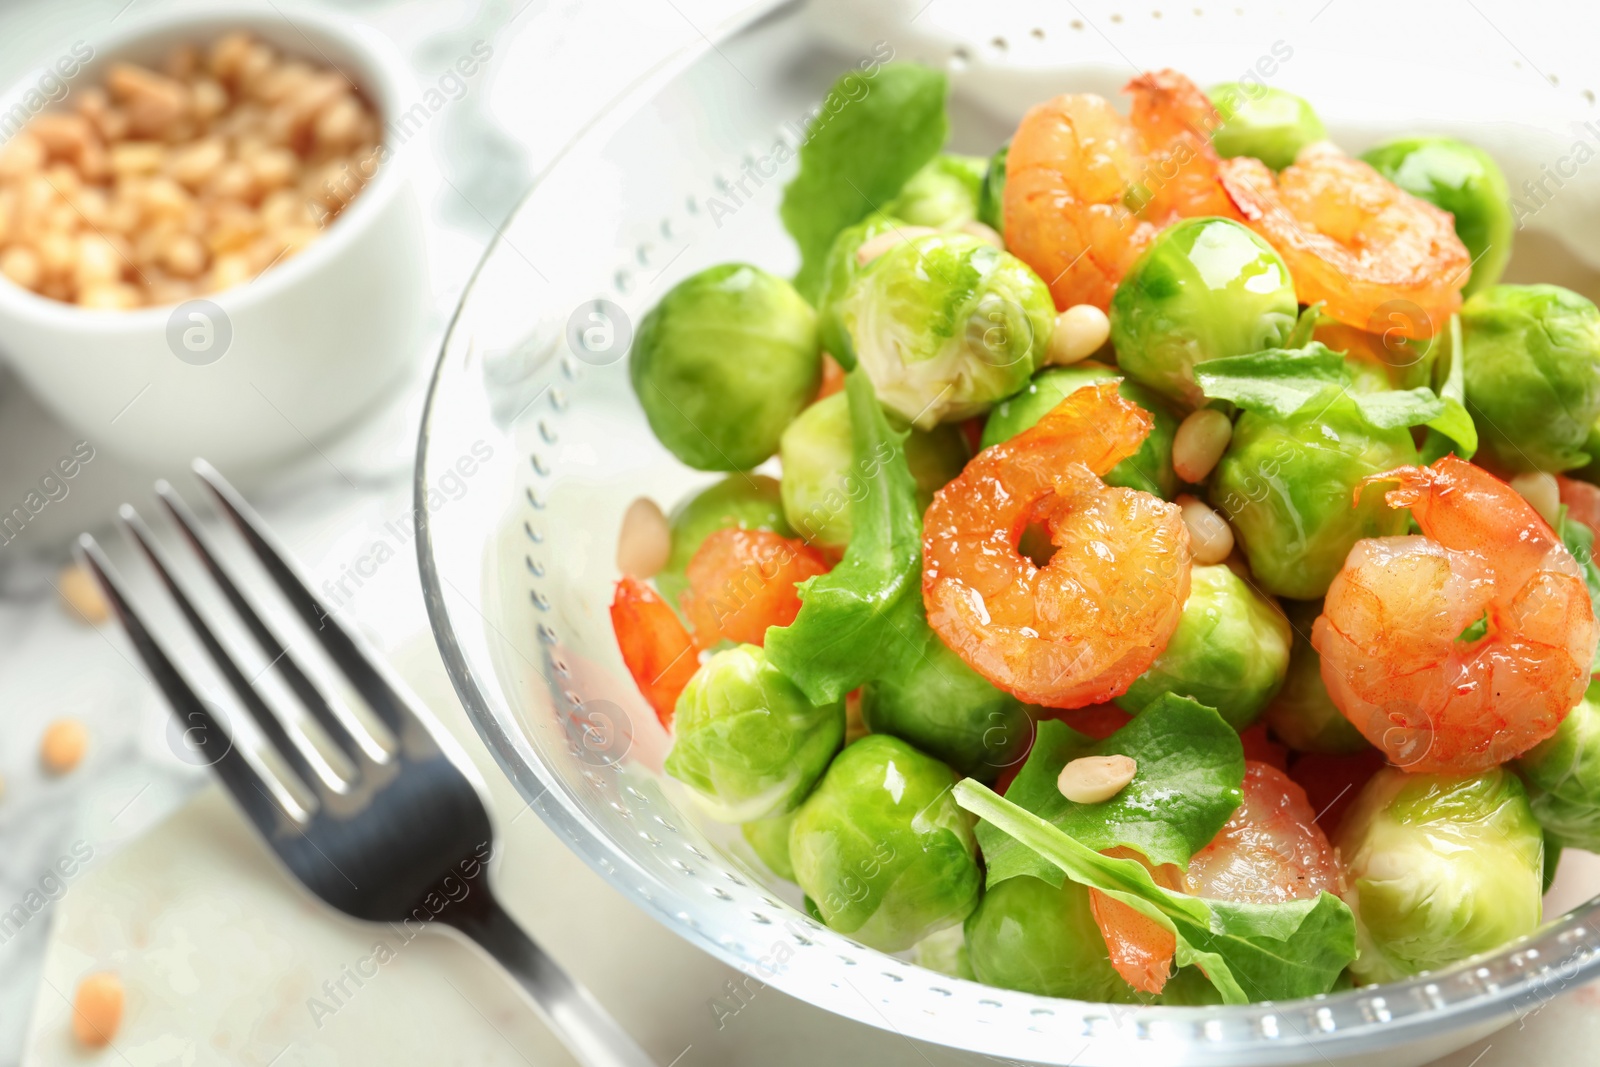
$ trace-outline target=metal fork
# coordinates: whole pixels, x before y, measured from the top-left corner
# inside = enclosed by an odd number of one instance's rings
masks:
[[[122,526],[153,567],[193,633],[289,773],[287,783],[243,748],[191,686],[131,604],[125,586],[92,536],[81,535],[77,552],[99,583],[194,749],[215,771],[235,801],[291,874],[325,903],[359,920],[450,927],[475,943],[512,975],[577,1061],[595,1067],[647,1067],[653,1062],[605,1010],[522,930],[491,893],[485,864],[493,850],[493,830],[475,770],[455,742],[356,635],[323,605],[247,503],[209,464],[197,459],[192,467],[321,647],[393,738],[387,747],[329,700],[234,579],[187,506],[166,481],[157,482],[156,493],[232,609],[289,689],[346,759],[348,771],[335,770],[298,726],[275,713],[202,617],[145,523],[129,504],[118,511]]]

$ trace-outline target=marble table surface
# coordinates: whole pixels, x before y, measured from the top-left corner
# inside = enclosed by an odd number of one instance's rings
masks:
[[[18,540],[0,550],[0,912],[22,901],[40,902],[20,931],[0,939],[0,1066],[89,1062],[65,1037],[65,996],[88,963],[112,961],[134,979],[122,1063],[567,1063],[564,1054],[506,984],[464,946],[439,938],[408,944],[330,1015],[308,1006],[318,988],[373,951],[369,932],[313,906],[285,884],[202,770],[186,763],[164,706],[147,685],[120,633],[82,626],[61,612],[49,583],[75,531],[101,527],[120,501],[148,502],[151,475],[102,454]],[[487,76],[434,118],[417,184],[427,213],[433,332],[418,340],[411,382],[342,438],[250,485],[250,496],[316,580],[333,579],[410,513],[409,479],[424,376],[449,312],[482,249],[532,178],[600,106],[658,58],[696,39],[741,5],[733,0],[627,0],[625,18],[615,6],[571,0],[477,0],[461,4],[354,0],[337,6],[391,35],[424,79],[481,39],[494,48]],[[513,912],[624,1019],[663,1064],[854,1062],[944,1064],[974,1061],[826,1015],[773,990],[737,1000],[727,992],[735,974],[630,907],[523,810],[465,723],[436,662],[408,543],[349,599],[346,610],[465,742],[493,785],[507,855],[500,876]],[[111,22],[181,5],[144,0],[15,0],[0,10],[0,82],[60,43],[109,31]],[[1600,994],[1592,988],[1550,1004],[1518,1025],[1442,1062],[1450,1067],[1497,1067],[1554,1061],[1555,1050],[1600,1044]],[[0,499],[15,499],[75,438],[0,369]],[[46,723],[65,714],[85,720],[94,737],[85,765],[59,780],[37,770],[37,741]],[[71,878],[45,879],[61,858],[73,858]]]

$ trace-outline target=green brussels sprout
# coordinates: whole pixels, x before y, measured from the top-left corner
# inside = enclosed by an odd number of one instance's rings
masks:
[[[1221,717],[1238,731],[1252,725],[1281,686],[1289,663],[1292,633],[1287,620],[1274,602],[1258,593],[1225,564],[1192,566],[1190,590],[1179,623],[1163,651],[1114,703],[1135,715],[1168,691],[1216,709]]]
[[[1066,879],[1059,889],[1038,878],[1017,875],[991,887],[966,922],[965,931],[969,962],[977,980],[989,985],[1042,995],[1096,1002],[1138,1003],[1139,997],[1112,966],[1104,939],[1093,917],[1088,888]]]
[[[797,881],[830,928],[887,953],[904,950],[934,931],[962,922],[977,904],[983,885],[976,858],[975,819],[957,804],[951,790],[958,778],[948,766],[887,735],[869,735],[845,748],[798,811],[790,836],[790,853]]]
[[[869,681],[862,688],[862,715],[867,728],[874,733],[893,735],[942,760],[962,774],[989,782],[1023,757],[1033,737],[1033,725],[1025,704],[995,687],[950,650],[931,629],[924,628],[922,652],[905,678]]]
[[[663,765],[668,774],[691,787],[692,794],[712,817],[724,822],[745,823],[793,811],[822,775],[843,741],[845,716],[843,701],[816,706],[754,645],[738,645],[715,654],[695,672],[677,702],[673,725],[674,742]]]
[[[860,222],[845,228],[837,235],[824,262],[817,302],[817,322],[819,342],[822,349],[832,355],[847,370],[855,368],[853,350],[838,314],[838,304],[852,282],[865,268],[857,262],[857,252],[863,244],[874,238],[901,228],[905,222],[880,213],[873,213]]]
[[[972,969],[962,926],[956,925],[935,932],[917,943],[913,949],[913,962],[922,967],[955,977],[971,980],[976,980]]]
[[[1479,429],[1482,446],[1499,466],[1514,473],[1534,470],[1556,472],[1583,466],[1593,458],[1583,451],[1600,411],[1600,310],[1589,300],[1557,285],[1498,285],[1477,294],[1464,302],[1460,314],[1463,335],[1465,399]]]
[[[775,874],[788,881],[794,881],[795,876],[788,843],[795,813],[791,811],[785,814],[745,823],[741,827],[741,834],[764,865]]]
[[[851,500],[863,496],[876,470],[855,470],[848,399],[842,391],[812,404],[785,429],[780,442],[782,503],[789,523],[808,543],[827,548],[844,548],[852,536]],[[905,443],[905,457],[917,486],[919,510],[925,510],[936,491],[960,473],[968,457],[967,443],[956,426],[945,425],[926,431],[912,429]]]
[[[1416,464],[1419,456],[1408,428],[1378,429],[1367,422],[1353,401],[1330,388],[1288,418],[1248,410],[1236,421],[1232,440],[1217,466],[1210,489],[1210,501],[1229,519],[1259,587],[1275,596],[1302,599],[1322,598],[1357,539],[1405,534],[1410,520],[1407,511],[1387,508],[1382,491],[1363,492],[1359,506],[1351,507],[1354,489],[1363,478],[1402,465]]]
[[[1345,898],[1355,913],[1360,954],[1350,971],[1363,983],[1390,981],[1454,963],[1535,931],[1541,920],[1544,839],[1519,779],[1504,768],[1466,777],[1408,773],[1383,767],[1363,789],[1339,827],[1336,844],[1345,861],[1349,891]]]
[[[1265,241],[1241,224],[1216,217],[1181,220],[1164,230],[1140,256],[1114,292],[1110,306],[1110,329],[1119,367],[1129,378],[1188,408],[1206,403],[1194,376],[1193,365],[1208,359],[1247,354],[1284,345],[1296,323],[1299,310],[1289,272],[1280,257]]]
[[[1047,287],[1023,261],[963,232],[919,236],[876,257],[853,281],[836,307],[854,358],[869,376],[883,405],[920,429],[981,414],[995,402],[1023,388],[1043,358],[1054,325],[1055,308]]]
[[[1515,225],[1506,179],[1494,160],[1480,148],[1448,137],[1414,137],[1391,141],[1365,152],[1361,158],[1401,189],[1452,214],[1455,230],[1474,263],[1462,294],[1470,296],[1497,283],[1509,262]]]
[[[685,464],[700,470],[749,470],[775,453],[782,430],[816,395],[822,378],[814,312],[789,282],[749,265],[732,263],[711,267],[675,285],[641,321],[631,354],[631,383],[657,439]]]
[[[1549,835],[1562,845],[1600,853],[1600,684],[1595,682],[1553,735],[1522,756],[1517,765],[1528,785],[1533,813]]]
[[[669,519],[671,550],[665,566],[654,578],[657,589],[668,603],[676,605],[680,594],[687,588],[686,567],[705,539],[716,530],[729,527],[771,531],[785,537],[793,537],[794,533],[785,519],[779,481],[768,476],[757,474],[739,474],[729,476],[686,499],[673,509]]]
[[[1303,147],[1326,138],[1325,128],[1309,103],[1295,94],[1280,89],[1234,82],[1216,85],[1207,93],[1223,122],[1211,136],[1219,154],[1226,158],[1249,156],[1260,160],[1274,170],[1281,170],[1293,163]]]
[[[1320,656],[1310,643],[1309,636],[1315,619],[1321,612],[1323,603],[1319,601],[1288,601],[1283,607],[1294,635],[1287,672],[1283,685],[1265,711],[1265,721],[1278,740],[1296,751],[1341,755],[1357,753],[1371,747],[1366,739],[1334,705],[1321,678]]]
[[[1063,367],[1048,367],[1038,372],[1025,389],[994,406],[984,426],[980,449],[1008,440],[1037,423],[1042,417],[1078,388],[1117,376],[1116,370],[1091,361]],[[1172,444],[1179,422],[1161,398],[1137,383],[1124,379],[1117,389],[1122,398],[1140,406],[1152,416],[1154,426],[1137,453],[1115,466],[1103,479],[1108,485],[1128,487],[1171,500],[1179,484],[1171,463]]]
[[[1006,163],[1010,148],[1009,141],[991,156],[984,176],[979,198],[978,219],[998,232],[1004,233],[1003,197],[1006,178]]]
[[[883,206],[883,212],[911,224],[936,228],[956,228],[976,218],[981,187],[988,161],[981,157],[945,154],[937,156],[926,164],[907,181],[895,198]]]

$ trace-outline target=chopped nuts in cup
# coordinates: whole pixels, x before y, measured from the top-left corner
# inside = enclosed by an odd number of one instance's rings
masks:
[[[0,273],[13,283],[53,299],[106,310],[176,303],[245,282],[301,250],[357,195],[383,158],[376,110],[342,75],[281,54],[247,34],[233,32],[205,48],[190,43],[173,49],[157,70],[119,61],[108,68],[104,86],[78,90],[71,110],[40,114],[0,148]]]

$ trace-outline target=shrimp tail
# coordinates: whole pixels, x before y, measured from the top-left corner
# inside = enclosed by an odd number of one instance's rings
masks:
[[[1355,487],[1352,494],[1352,507],[1359,506],[1364,488],[1371,484],[1385,482],[1397,482],[1399,487],[1386,491],[1385,501],[1391,509],[1410,508],[1422,502],[1425,494],[1431,490],[1439,473],[1432,468],[1421,466],[1403,466],[1368,476],[1360,481]]]
[[[1009,447],[1020,453],[1049,442],[1072,442],[1076,460],[1098,475],[1103,476],[1118,464],[1136,453],[1154,426],[1153,417],[1142,408],[1122,398],[1117,390],[1122,378],[1115,378],[1076,390],[1049,412],[1034,426],[1000,447]]]

